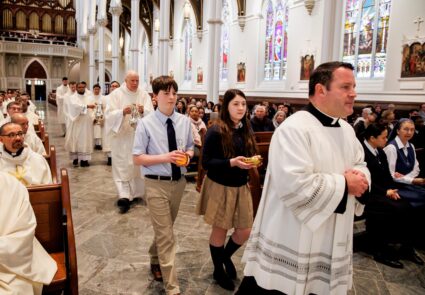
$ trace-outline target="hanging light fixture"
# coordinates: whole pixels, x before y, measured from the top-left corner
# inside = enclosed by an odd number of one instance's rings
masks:
[[[154,30],[157,32],[159,32],[160,28],[160,21],[157,17],[154,22]]]
[[[119,39],[119,43],[121,50],[123,48],[124,44],[124,39],[122,35]]]
[[[186,0],[184,6],[184,18],[187,22],[190,18],[190,12],[191,8],[190,4],[188,0]]]

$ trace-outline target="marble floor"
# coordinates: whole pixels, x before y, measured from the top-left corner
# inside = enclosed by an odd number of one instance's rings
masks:
[[[150,272],[148,251],[153,235],[148,208],[141,203],[135,204],[127,214],[121,215],[115,205],[117,195],[111,175],[111,168],[106,165],[106,157],[103,152],[95,151],[89,168],[73,168],[67,154],[64,150],[64,141],[56,117],[56,107],[39,102],[38,106],[44,116],[51,144],[56,145],[58,168],[67,168],[70,176],[71,197],[77,249],[80,295],[107,295],[112,294],[133,295],[164,294],[162,283],[154,281]],[[216,285],[212,277],[212,263],[210,258],[208,242],[210,228],[202,219],[194,213],[196,201],[198,197],[194,183],[188,183],[174,228],[174,232],[177,239],[177,252],[176,265],[182,294],[192,295],[211,294],[217,295],[233,294]],[[354,257],[354,286],[349,294],[367,295],[374,294],[404,295],[425,294],[425,267],[419,267],[412,263],[403,261],[405,268],[400,271],[375,262],[369,255],[362,252],[355,252]],[[244,249],[240,249],[235,255],[233,259],[237,267],[239,278],[243,273],[243,265],[240,260]],[[425,260],[425,252],[421,250],[420,254]]]

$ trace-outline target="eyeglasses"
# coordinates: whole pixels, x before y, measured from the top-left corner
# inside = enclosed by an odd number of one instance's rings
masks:
[[[10,137],[8,138],[13,139],[19,136],[19,137],[23,137],[24,135],[24,133],[23,132],[19,132],[17,133],[11,133],[3,135],[0,135],[0,136],[5,137]]]

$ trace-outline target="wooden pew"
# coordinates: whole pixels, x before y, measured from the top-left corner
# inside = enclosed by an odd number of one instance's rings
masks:
[[[254,132],[255,139],[257,143],[264,143],[262,142],[270,143],[273,132],[271,131],[267,131],[265,132]]]
[[[44,157],[48,163],[51,171],[53,182],[53,183],[57,183],[58,182],[57,177],[57,170],[56,153],[55,146],[50,146],[50,149],[46,149],[46,151],[49,153],[45,156]]]
[[[70,199],[69,183],[67,169],[61,169],[61,177],[62,183],[58,184],[44,185],[34,186],[28,187],[30,201],[32,205],[37,221],[37,225],[35,233],[36,237],[46,250],[57,263],[58,270],[51,284],[43,288],[43,294],[62,294],[62,290],[65,294],[74,295],[78,295],[78,279],[76,250]]]

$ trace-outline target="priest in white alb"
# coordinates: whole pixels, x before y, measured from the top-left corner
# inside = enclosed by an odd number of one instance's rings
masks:
[[[56,262],[52,259],[35,237],[35,229],[37,225],[34,213],[29,200],[28,192],[25,187],[12,177],[3,172],[0,172],[0,276],[0,294],[5,295],[41,295],[43,286],[50,284],[57,270]]]
[[[85,91],[85,85],[80,82],[77,85],[77,93],[69,97],[68,108],[67,106],[68,116],[70,121],[69,128],[66,133],[65,140],[65,148],[70,154],[71,159],[73,162],[73,166],[78,166],[78,161],[80,161],[80,167],[86,167],[90,166],[88,161],[90,161],[93,150],[93,125],[94,117],[93,110],[95,107],[92,95],[87,94]]]
[[[20,125],[13,123],[7,123],[0,128],[0,142],[3,143],[0,147],[0,171],[8,173],[16,178],[26,186],[52,183],[52,177],[49,165],[43,156],[35,152],[24,144],[24,134]]]
[[[76,82],[72,81],[69,84],[69,89],[67,93],[65,94],[63,104],[63,109],[65,125],[65,129],[67,130],[69,129],[70,121],[71,121],[69,115],[69,107],[71,99],[70,97],[77,93],[76,90]]]
[[[102,134],[103,136],[104,114],[104,99],[102,94],[101,93],[101,88],[99,84],[95,84],[94,86],[93,84],[93,96],[94,102],[96,106],[94,110],[95,119],[94,122],[94,141],[95,149],[98,150],[102,150],[102,145],[103,141]]]
[[[352,247],[354,214],[362,214],[361,196],[367,190],[370,183],[370,174],[364,161],[364,151],[351,126],[343,119],[353,113],[353,107],[356,94],[353,67],[350,63],[330,62],[321,65],[313,71],[309,81],[309,94],[310,104],[304,109],[289,117],[276,130],[271,140],[268,166],[262,196],[248,243],[242,259],[246,264],[244,271],[245,276],[236,294],[285,294],[296,295],[319,294],[346,294],[352,286]]]
[[[27,117],[23,114],[18,113],[11,116],[11,122],[20,125],[24,134],[24,143],[35,152],[41,155],[47,155],[44,145],[42,141],[37,134],[36,134],[32,132],[26,132],[28,131],[29,121]]]
[[[61,124],[62,130],[65,134],[65,120],[63,106],[64,102],[64,98],[68,91],[69,91],[68,82],[68,78],[63,76],[62,83],[56,90],[56,95],[57,115],[57,119],[59,124]]]
[[[154,110],[153,109],[151,98],[147,92],[139,88],[139,75],[133,71],[129,71],[126,75],[124,83],[117,89],[109,95],[109,99],[105,113],[106,120],[105,125],[106,130],[111,136],[112,173],[114,181],[116,185],[119,199],[117,203],[121,213],[127,212],[130,207],[130,201],[136,198],[144,197],[144,182],[141,176],[139,167],[135,166],[132,159],[132,152],[135,130],[139,118]]]

